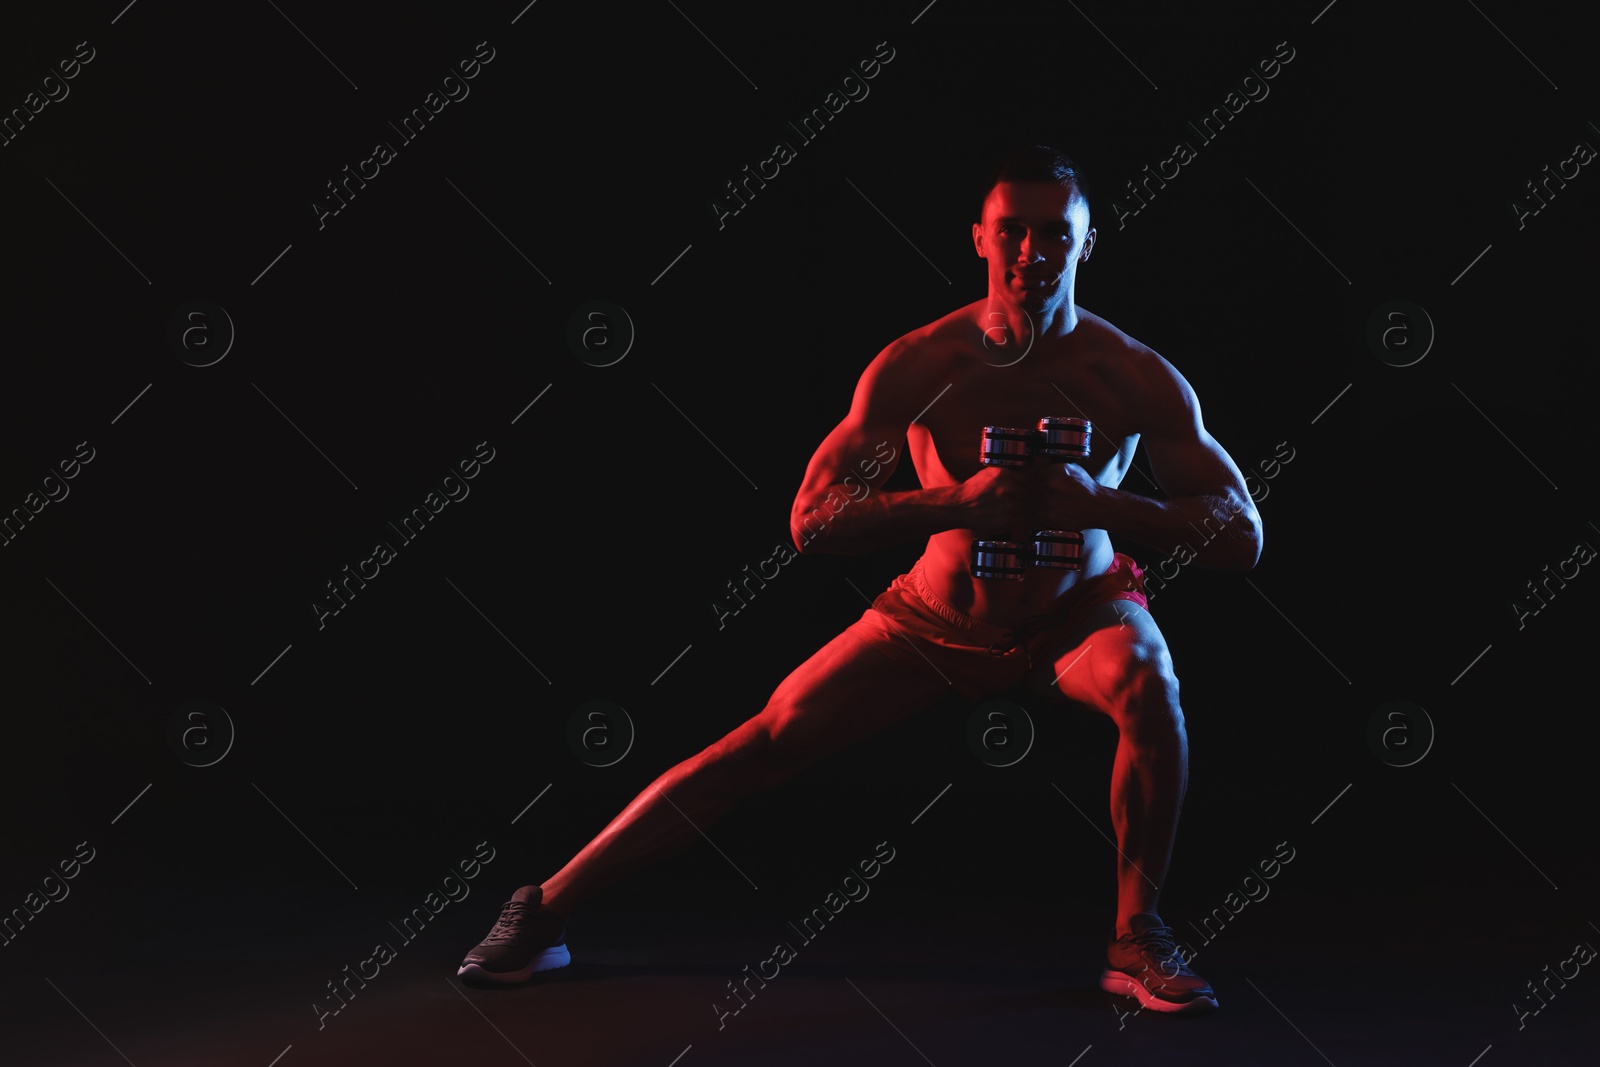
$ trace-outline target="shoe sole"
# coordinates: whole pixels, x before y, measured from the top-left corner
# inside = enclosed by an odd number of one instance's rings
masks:
[[[570,953],[565,945],[561,944],[545,949],[533,958],[527,966],[514,971],[489,971],[474,963],[463,964],[458,970],[458,976],[464,980],[505,984],[513,984],[527,981],[536,973],[560,968],[570,963]]]
[[[1176,1014],[1198,1014],[1215,1010],[1219,1007],[1214,996],[1201,996],[1189,1001],[1179,1002],[1168,1001],[1154,995],[1135,979],[1121,972],[1106,969],[1101,975],[1099,981],[1100,988],[1108,992],[1134,997],[1141,1003],[1142,1007],[1156,1012]]]

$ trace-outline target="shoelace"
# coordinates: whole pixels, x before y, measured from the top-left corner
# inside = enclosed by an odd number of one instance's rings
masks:
[[[513,939],[519,931],[524,911],[526,906],[524,901],[510,901],[505,904],[494,928],[485,939],[485,943],[497,943]]]
[[[1164,925],[1149,926],[1142,933],[1124,935],[1123,939],[1150,951],[1160,963],[1170,968],[1173,964],[1177,965],[1171,976],[1192,974],[1179,952],[1171,928]]]

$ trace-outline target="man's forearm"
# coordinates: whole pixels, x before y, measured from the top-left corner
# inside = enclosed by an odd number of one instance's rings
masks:
[[[959,485],[896,492],[873,492],[856,500],[838,488],[830,492],[807,511],[796,511],[791,518],[791,533],[800,552],[858,555],[928,537],[944,530],[965,528],[971,517]]]
[[[1088,510],[1092,526],[1123,536],[1160,551],[1169,551],[1180,542],[1193,545],[1197,533],[1203,545],[1194,555],[1202,566],[1224,569],[1249,569],[1255,566],[1262,548],[1262,522],[1251,498],[1234,490],[1160,500],[1101,486]]]

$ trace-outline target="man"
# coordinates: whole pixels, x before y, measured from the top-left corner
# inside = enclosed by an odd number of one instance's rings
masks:
[[[864,614],[784,679],[760,713],[656,779],[551,879],[517,890],[492,931],[458,968],[463,980],[510,982],[568,963],[563,920],[582,899],[647,862],[684,846],[744,797],[781,782],[827,756],[934,705],[953,687],[973,700],[1025,685],[1039,696],[1076,703],[1111,716],[1119,731],[1110,798],[1119,854],[1116,920],[1100,985],[1160,1012],[1198,1012],[1217,1006],[1212,988],[1188,967],[1154,908],[1167,868],[1187,775],[1186,737],[1172,660],[1144,599],[1139,565],[1112,549],[1111,532],[1154,548],[1178,544],[1205,524],[1210,535],[1200,557],[1208,567],[1250,569],[1260,556],[1262,525],[1236,465],[1205,429],[1193,389],[1169,362],[1074,302],[1076,272],[1089,259],[1096,237],[1078,170],[1057,150],[1036,146],[1006,158],[985,194],[972,239],[989,272],[987,296],[891,343],[863,371],[849,413],[816,450],[795,500],[790,527],[803,551],[854,554],[926,537],[927,551]],[[1064,414],[1092,421],[1092,449],[1083,462],[1003,469],[978,463],[983,425],[1032,426],[1042,416]],[[1078,572],[1029,568],[1021,581],[974,578],[972,542],[1042,529],[1082,531],[1084,565]],[[1119,491],[1141,437],[1166,500]],[[908,446],[922,489],[885,492],[899,449],[878,450],[902,442]]]

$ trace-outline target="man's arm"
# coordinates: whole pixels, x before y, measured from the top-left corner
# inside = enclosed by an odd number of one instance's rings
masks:
[[[857,385],[849,413],[826,437],[810,461],[791,510],[791,534],[799,551],[853,555],[862,554],[968,524],[968,495],[961,485],[889,493],[880,490],[897,466],[904,449],[907,428],[937,392],[912,373],[909,343],[902,340],[889,345],[868,365]]]
[[[1097,484],[1077,465],[1067,465],[1068,479],[1055,479],[1063,491],[1052,495],[1056,519],[1069,529],[1090,527],[1125,536],[1162,552],[1176,545],[1202,543],[1194,558],[1204,566],[1249,570],[1258,562],[1263,542],[1262,521],[1235,462],[1205,428],[1195,391],[1170,362],[1149,352],[1150,365],[1143,378],[1147,417],[1141,428],[1155,477],[1168,499],[1158,500]]]

